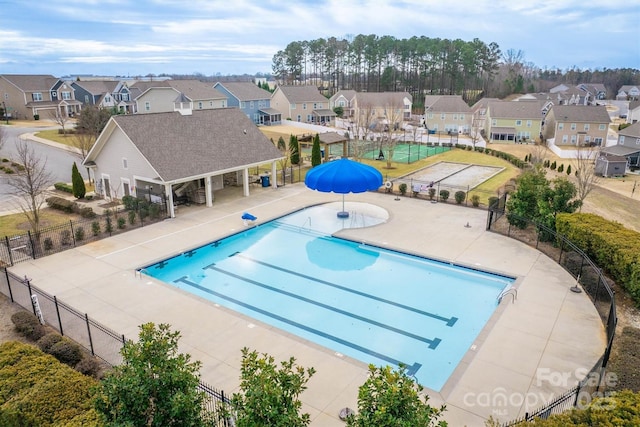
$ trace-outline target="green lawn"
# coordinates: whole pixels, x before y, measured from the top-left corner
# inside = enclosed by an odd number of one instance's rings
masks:
[[[4,236],[11,236],[25,233],[32,228],[31,227],[25,215],[21,213],[2,216],[0,216],[0,238],[4,238]],[[41,210],[41,219],[40,223],[42,228],[56,225],[66,223],[71,219],[77,218],[77,215],[71,215],[51,209],[46,208]]]
[[[57,129],[52,130],[46,130],[34,133],[36,137],[38,137],[54,141],[55,142],[69,146],[74,146],[74,138],[75,138],[73,134],[69,134],[63,135],[64,134],[59,134]]]

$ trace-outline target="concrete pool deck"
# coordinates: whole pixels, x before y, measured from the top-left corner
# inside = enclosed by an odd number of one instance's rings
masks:
[[[139,325],[146,322],[164,323],[181,332],[180,349],[202,362],[201,379],[228,394],[238,391],[242,346],[268,353],[279,361],[294,356],[299,364],[317,369],[301,397],[304,411],[310,413],[313,427],[343,426],[337,415],[344,406],[356,409],[358,388],[367,379],[366,365],[177,289],[136,273],[136,269],[243,229],[242,213],[247,211],[258,217],[260,223],[306,206],[324,202],[341,203],[341,196],[307,190],[302,183],[278,188],[256,188],[246,199],[238,189],[217,193],[213,208],[199,206],[181,207],[177,217],[37,260],[18,264],[8,270],[21,277],[28,275],[33,284],[106,326],[130,338],[137,338]],[[518,299],[504,298],[480,335],[440,392],[427,391],[432,405],[447,404],[444,418],[453,426],[482,426],[489,415],[508,421],[536,408],[573,386],[595,364],[605,347],[605,333],[598,314],[585,293],[577,294],[569,291],[574,282],[572,276],[542,253],[515,240],[485,231],[487,211],[403,197],[398,200],[392,195],[379,193],[346,195],[346,210],[362,209],[362,202],[388,211],[388,221],[371,227],[347,229],[337,232],[339,236],[517,277]],[[273,248],[285,254],[287,248]]]

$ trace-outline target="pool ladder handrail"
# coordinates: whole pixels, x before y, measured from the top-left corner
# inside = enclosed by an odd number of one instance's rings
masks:
[[[514,303],[517,298],[517,289],[516,289],[512,287],[509,288],[504,290],[499,294],[497,298],[498,304],[500,304],[502,300],[505,296],[510,295],[512,296],[512,303]]]
[[[308,217],[300,228],[301,231],[308,230],[310,231],[312,226],[311,220],[311,216],[308,216]],[[306,227],[307,225],[308,222],[308,227]]]

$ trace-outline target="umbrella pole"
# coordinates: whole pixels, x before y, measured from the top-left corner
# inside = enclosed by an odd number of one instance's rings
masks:
[[[343,219],[345,219],[349,217],[349,213],[345,211],[344,202],[344,192],[342,195],[342,211],[337,213],[337,217]]]

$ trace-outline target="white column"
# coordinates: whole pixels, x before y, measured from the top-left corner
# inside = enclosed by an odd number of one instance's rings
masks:
[[[171,184],[168,184],[164,186],[165,190],[165,194],[167,202],[168,209],[169,211],[169,215],[171,218],[175,218],[175,211],[173,197],[172,198]]]
[[[244,168],[242,172],[243,172],[242,176],[243,184],[243,195],[246,197],[250,196],[249,195],[249,173],[248,168]]]
[[[271,185],[273,188],[277,188],[277,165],[275,161],[273,162],[272,162],[271,181]]]
[[[212,207],[213,200],[212,197],[212,193],[211,176],[207,176],[205,179],[205,194],[206,206],[208,207]]]

